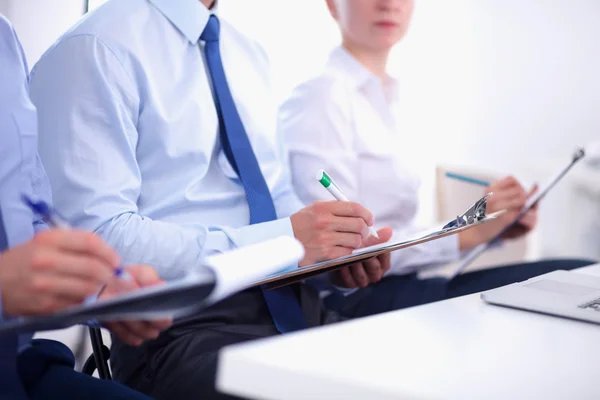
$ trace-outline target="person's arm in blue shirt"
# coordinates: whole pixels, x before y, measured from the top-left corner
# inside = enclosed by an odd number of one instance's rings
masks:
[[[80,303],[87,297],[97,292],[99,286],[109,281],[118,263],[118,255],[95,235],[89,233],[63,230],[55,230],[41,233],[33,240],[34,233],[47,229],[45,223],[23,204],[21,198],[23,194],[50,203],[50,188],[44,169],[36,152],[37,144],[37,113],[28,96],[28,70],[23,50],[10,23],[0,15],[0,124],[0,206],[1,212],[0,227],[6,238],[0,246],[0,324],[9,316],[49,314]],[[134,345],[145,339],[154,337],[171,322],[162,321],[145,327],[143,332],[137,332],[133,324],[115,322],[108,325],[122,340]],[[152,268],[147,266],[133,266],[127,268],[136,281],[135,288],[159,282]]]
[[[36,153],[37,117],[33,106],[28,97],[28,68],[22,47],[11,24],[0,14],[0,178],[0,203],[5,210],[2,221],[9,245],[14,246],[29,240],[35,231],[43,229],[45,224],[21,203],[20,194],[25,193],[49,201],[50,191],[38,157]],[[1,292],[0,294],[0,322],[4,317]]]
[[[45,55],[32,72],[31,96],[38,109],[40,125],[40,152],[52,184],[56,207],[73,225],[95,231],[105,238],[118,252],[126,263],[141,263],[155,266],[163,279],[173,279],[181,276],[200,264],[203,256],[228,250],[283,235],[294,236],[290,218],[238,228],[216,227],[194,229],[165,221],[153,220],[140,213],[138,203],[142,181],[136,155],[136,147],[138,142],[137,117],[143,108],[138,91],[142,89],[133,81],[113,51],[93,36],[75,36],[64,41]]]
[[[10,245],[15,245],[30,239],[34,231],[43,230],[45,225],[39,217],[32,215],[31,211],[21,202],[21,194],[27,194],[50,203],[51,201],[49,185],[43,168],[37,154],[37,118],[36,111],[28,96],[28,68],[22,47],[10,23],[5,18],[0,18],[0,105],[0,171],[0,199],[4,207],[8,208],[11,212],[5,212],[5,222]]]
[[[295,197],[291,186],[274,189],[273,195],[278,213],[283,219],[235,228],[220,226],[206,226],[194,220],[185,225],[165,220],[152,219],[139,210],[145,199],[141,195],[142,183],[168,185],[177,180],[177,176],[149,176],[143,183],[139,161],[161,163],[160,147],[154,152],[146,148],[152,139],[139,133],[151,131],[138,116],[154,111],[143,102],[155,88],[145,78],[144,68],[155,68],[151,60],[141,59],[114,43],[112,48],[92,34],[75,34],[63,39],[43,56],[32,72],[30,95],[38,108],[40,127],[40,153],[52,184],[55,206],[73,225],[99,233],[116,249],[126,263],[139,263],[153,265],[164,280],[177,279],[199,266],[204,256],[264,241],[279,236],[294,236],[306,246],[305,264],[347,253],[367,231],[366,224],[372,223],[370,212],[359,205],[342,202],[331,202],[312,205],[287,218],[293,207],[283,207],[284,202]],[[169,209],[168,194],[163,203],[148,205],[158,209]],[[145,151],[145,158],[137,157]]]
[[[52,251],[54,244],[43,240],[32,242],[33,234],[48,228],[43,220],[22,203],[21,196],[24,194],[50,204],[51,200],[49,184],[37,152],[37,116],[36,111],[28,96],[28,68],[24,52],[16,34],[10,23],[0,15],[0,117],[0,206],[2,217],[0,221],[3,238],[0,248],[0,290],[4,289],[4,293],[0,292],[0,322],[6,319],[5,311],[10,311],[11,317],[17,315],[19,311],[26,313],[43,312],[47,307],[43,300],[55,298],[52,294],[37,289],[31,284],[40,277],[51,278],[48,274],[34,268],[34,264],[40,261],[39,254],[41,249],[45,260],[54,260],[59,254]],[[70,240],[75,240],[74,235],[70,235]],[[55,271],[60,274],[60,267]],[[62,306],[57,302],[56,307]]]

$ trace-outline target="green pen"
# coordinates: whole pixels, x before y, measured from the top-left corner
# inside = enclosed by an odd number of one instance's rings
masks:
[[[343,194],[341,190],[333,180],[323,169],[318,171],[316,178],[322,185],[325,188],[331,193],[336,200],[343,201],[349,201],[347,197]],[[373,226],[368,227],[368,228],[371,235],[378,239],[379,237],[376,231]]]

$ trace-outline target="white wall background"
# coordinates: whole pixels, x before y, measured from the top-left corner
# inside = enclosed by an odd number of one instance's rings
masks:
[[[505,0],[489,2],[471,1],[475,15],[474,19],[476,67],[473,79],[477,101],[471,112],[472,117],[467,130],[472,136],[477,133],[484,144],[494,148],[494,152],[474,157],[474,161],[483,162],[488,160],[500,166],[505,159],[514,165],[522,163],[524,158],[529,155],[532,162],[542,162],[549,156],[561,156],[577,143],[584,143],[600,136],[600,48],[597,41],[600,36],[600,3],[596,0],[582,0],[567,2],[556,0]],[[467,142],[466,151],[476,150],[477,144]],[[514,143],[520,143],[520,149],[513,153]]]
[[[0,13],[4,14],[13,24],[22,42],[31,67],[51,44],[65,31],[79,19],[85,9],[85,0],[0,0]]]
[[[560,0],[417,0],[411,31],[391,56],[392,72],[401,78],[403,91],[403,130],[415,150],[413,163],[420,165],[423,179],[423,212],[433,215],[433,166],[437,164],[468,165],[502,175],[514,174],[528,184],[536,181],[542,183],[566,163],[575,147],[600,138],[600,23],[600,1],[582,0],[567,2]],[[263,44],[270,56],[275,72],[277,95],[283,99],[295,85],[319,71],[329,51],[339,40],[336,27],[327,12],[324,0],[263,0],[257,8],[256,3],[242,0],[227,0],[220,3],[221,14]],[[600,218],[600,198],[581,199],[581,191],[572,176],[554,190],[541,208],[538,255],[600,257],[598,223],[590,220]],[[596,235],[585,239],[587,245],[583,246],[579,231]],[[590,183],[600,187],[600,179],[596,174]]]
[[[419,135],[440,140],[445,150],[432,149],[443,159],[451,161],[463,159],[507,169],[519,163],[528,148],[542,146],[532,154],[534,159],[542,160],[549,156],[562,156],[565,147],[599,136],[600,118],[595,112],[600,106],[600,49],[597,42],[600,32],[600,2],[593,0],[566,2],[558,0],[489,0],[484,2],[473,0],[416,0],[417,5],[410,34],[394,53],[392,70],[402,78],[412,121],[407,128]],[[220,3],[221,14],[261,42],[270,55],[276,74],[278,94],[284,97],[294,85],[318,71],[329,49],[338,42],[337,30],[327,12],[324,0],[263,0],[257,8],[255,2],[240,0],[225,0]],[[493,147],[494,151],[482,151],[482,145]],[[514,143],[521,144],[514,153]]]

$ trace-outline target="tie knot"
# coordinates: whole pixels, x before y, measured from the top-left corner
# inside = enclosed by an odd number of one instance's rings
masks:
[[[206,42],[217,41],[219,40],[220,24],[218,19],[215,15],[211,15],[205,28],[200,37],[200,39]]]

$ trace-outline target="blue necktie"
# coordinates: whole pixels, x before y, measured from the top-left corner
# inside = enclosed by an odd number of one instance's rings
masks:
[[[227,82],[221,58],[219,43],[220,24],[218,18],[212,14],[200,38],[205,42],[205,53],[214,89],[215,103],[219,119],[220,137],[224,151],[230,163],[238,175],[245,191],[250,213],[250,224],[255,224],[275,220],[277,216],[270,192],[259,166],[258,162],[236,107]],[[294,291],[289,285],[278,289],[262,291],[272,318],[279,332],[284,333],[306,328],[307,324]]]
[[[16,360],[18,348],[18,337],[14,334],[0,334],[0,399],[26,399],[28,398],[21,384],[16,368]],[[8,243],[1,210],[0,208],[0,252],[5,251],[8,247]]]

